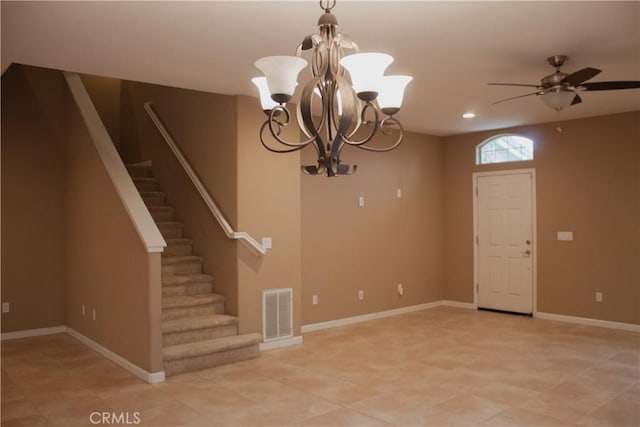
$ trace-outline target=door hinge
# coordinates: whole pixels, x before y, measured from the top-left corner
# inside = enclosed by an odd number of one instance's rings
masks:
[[[480,292],[479,291],[479,283],[476,283],[476,293]]]
[[[480,236],[476,235],[476,239],[474,240],[476,240],[476,244],[479,245],[479,237]]]
[[[476,185],[475,189],[475,193],[477,197],[478,195],[478,188]]]

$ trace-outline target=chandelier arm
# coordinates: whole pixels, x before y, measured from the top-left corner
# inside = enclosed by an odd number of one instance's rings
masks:
[[[280,105],[273,108],[270,113],[268,118],[262,126],[261,128],[260,135],[261,140],[263,140],[263,131],[267,126],[271,135],[275,140],[283,145],[296,148],[297,149],[303,148],[314,141],[315,137],[312,137],[307,140],[296,142],[291,142],[280,137],[280,132],[283,127],[288,125],[290,118],[290,114],[286,108],[286,107]],[[279,114],[279,112],[285,113],[285,120],[281,122],[275,119],[275,116]],[[277,125],[277,129],[274,128],[274,124]]]
[[[379,113],[375,106],[368,101],[363,108],[361,112],[361,125],[360,125],[354,129],[352,133],[344,137],[345,143],[354,146],[361,146],[371,141],[376,134],[380,127]],[[358,141],[354,141],[350,138],[362,127],[362,125],[373,125],[373,126],[370,132],[364,139]],[[365,115],[368,110],[373,111],[375,119],[372,121],[366,120]],[[385,118],[383,122],[386,120]]]
[[[302,90],[298,108],[298,115],[302,122],[298,124],[304,132],[310,138],[306,143],[314,142],[319,158],[324,158],[326,154],[325,147],[319,132],[314,123],[311,104],[314,89],[319,83],[322,78],[318,77],[307,82]],[[320,117],[324,117],[323,113]],[[319,126],[323,123],[321,122]]]
[[[391,151],[398,147],[402,141],[404,136],[404,130],[401,124],[398,120],[391,116],[382,120],[380,127],[381,132],[386,135],[390,135],[394,132],[387,130],[388,125],[394,125],[398,127],[399,133],[398,138],[394,144],[388,147],[379,148],[377,147],[369,147],[365,145],[357,145],[357,149],[358,148],[368,151],[375,152],[386,152]]]
[[[342,114],[340,117],[336,127],[336,134],[331,145],[331,152],[330,161],[332,170],[337,173],[340,162],[340,153],[345,144],[349,141],[345,136],[353,121],[356,110],[356,102],[349,84],[345,79],[339,76],[335,76],[335,87],[334,93],[337,94],[338,90],[345,94],[342,98]],[[346,94],[350,94],[352,96],[347,96]]]
[[[268,145],[265,140],[263,135],[265,130],[268,125],[268,121],[265,121],[261,127],[260,132],[260,141],[263,146],[268,150],[274,153],[289,153],[297,151],[307,146],[307,144],[304,144],[293,148],[278,150],[280,149],[275,149],[269,146]]]

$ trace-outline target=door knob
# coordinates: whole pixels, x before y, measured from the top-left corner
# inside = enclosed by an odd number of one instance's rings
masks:
[[[530,255],[531,253],[532,252],[528,249],[524,251],[521,253],[524,255]]]

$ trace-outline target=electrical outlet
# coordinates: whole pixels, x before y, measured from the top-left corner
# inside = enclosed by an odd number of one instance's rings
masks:
[[[358,298],[361,302],[362,301],[365,299],[364,292],[363,290],[359,290],[358,293]]]
[[[272,238],[270,237],[264,237],[262,240],[262,245],[264,249],[271,249],[272,247]]]
[[[96,309],[94,309],[96,308],[92,309],[92,318],[95,322],[96,318]]]
[[[313,295],[312,299],[312,303],[313,305],[317,305],[318,303],[318,295]]]
[[[86,313],[86,309],[84,304],[82,304],[81,309],[82,316],[85,317]]]
[[[603,296],[602,292],[596,292],[595,295],[595,301],[598,302],[602,302],[603,298]]]
[[[400,283],[398,283],[397,287],[397,291],[399,296],[403,296],[404,292],[403,285]]]
[[[2,303],[2,313],[9,313],[10,311],[10,303],[8,302],[4,302],[6,303]]]
[[[364,206],[365,201],[363,196],[360,196],[358,200],[359,206],[362,207]]]

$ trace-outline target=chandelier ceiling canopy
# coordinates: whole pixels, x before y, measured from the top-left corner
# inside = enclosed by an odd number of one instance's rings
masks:
[[[401,124],[395,117],[401,106],[405,87],[413,78],[409,76],[384,76],[385,69],[394,61],[390,55],[371,52],[360,52],[358,45],[347,36],[339,32],[337,20],[331,11],[335,5],[336,0],[320,0],[320,7],[325,11],[318,21],[319,33],[306,36],[298,47],[295,56],[273,56],[257,59],[255,66],[263,72],[264,76],[251,79],[260,92],[261,105],[267,117],[260,130],[260,139],[263,146],[272,152],[287,153],[312,145],[317,153],[317,165],[302,166],[303,173],[313,175],[326,173],[329,177],[354,173],[358,167],[342,163],[341,152],[345,146],[354,146],[364,150],[382,152],[393,150],[402,142],[404,132]],[[288,141],[281,135],[282,129],[293,120],[286,104],[293,99],[299,73],[309,64],[302,54],[309,55],[311,78],[304,83],[296,102],[297,125],[305,136],[299,141]],[[384,143],[374,143],[374,139],[383,139]],[[278,143],[284,148],[273,148]]]

